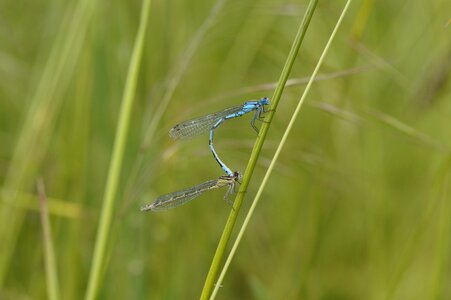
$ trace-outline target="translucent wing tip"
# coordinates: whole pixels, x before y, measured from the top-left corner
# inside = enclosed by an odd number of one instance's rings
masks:
[[[163,203],[159,202],[156,201],[156,202],[142,206],[140,210],[142,212],[146,212],[151,211],[155,212],[168,210],[174,207],[179,206],[177,205],[167,205]]]
[[[180,137],[179,134],[180,129],[177,125],[172,128],[171,128],[169,132],[169,136],[173,139],[178,139]]]
[[[154,203],[148,204],[141,206],[140,211],[144,212],[149,211],[153,211],[157,210],[155,209],[157,204],[159,203],[156,202],[152,202]]]
[[[187,125],[185,124],[177,124],[172,128],[170,129],[169,134],[170,138],[175,139],[173,140],[181,139],[179,140],[189,139],[197,135],[190,132],[190,134],[187,134],[186,129]]]

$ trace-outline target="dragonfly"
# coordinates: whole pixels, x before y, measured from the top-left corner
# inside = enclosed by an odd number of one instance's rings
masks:
[[[213,144],[213,138],[214,130],[220,126],[224,121],[245,115],[250,112],[255,111],[254,115],[250,123],[252,127],[258,134],[258,129],[255,125],[255,120],[261,120],[264,118],[263,114],[269,111],[265,109],[265,106],[270,104],[270,100],[267,97],[256,100],[246,101],[244,104],[224,109],[218,112],[210,114],[183,122],[176,125],[169,131],[169,136],[174,139],[187,139],[204,133],[210,130],[209,147],[215,159],[223,170],[229,177],[233,177],[233,172],[221,160],[215,150]]]
[[[179,191],[167,194],[159,197],[153,202],[149,204],[143,205],[140,210],[143,211],[161,211],[171,209],[182,205],[196,198],[201,195],[206,191],[216,189],[227,186],[228,189],[224,197],[226,199],[233,194],[236,193],[236,184],[241,182],[242,176],[238,171],[234,171],[232,176],[221,176],[217,179],[207,181],[196,186]]]

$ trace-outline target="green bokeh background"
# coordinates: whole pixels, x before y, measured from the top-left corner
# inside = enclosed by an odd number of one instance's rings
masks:
[[[450,299],[451,129],[451,5],[448,0],[378,1],[354,1],[330,50],[324,64],[278,162],[258,208],[221,289],[218,299]],[[46,188],[62,299],[80,299],[84,297],[125,80],[138,25],[141,1],[5,1],[0,2],[0,183],[2,189],[0,207],[0,299],[43,299],[47,297],[42,234],[35,180],[42,177]],[[212,191],[185,206],[163,213],[140,213],[139,206],[157,197],[222,175],[208,148],[207,135],[189,141],[173,142],[166,133],[177,122],[265,96],[271,97],[308,1],[223,1],[217,14],[211,13],[214,1],[153,1],[136,97],[116,205],[100,299],[197,299],[230,208],[222,198],[224,191]],[[341,11],[345,1],[320,1],[289,79],[307,78],[311,73]],[[306,83],[298,83],[286,88],[273,121],[243,206],[248,208]],[[250,115],[226,123],[216,131],[215,144],[220,157],[233,169],[244,171],[256,135],[248,123]],[[173,83],[175,88],[151,138],[146,132]],[[206,31],[196,40],[195,36],[203,27]],[[194,50],[192,58],[187,55],[191,44]]]

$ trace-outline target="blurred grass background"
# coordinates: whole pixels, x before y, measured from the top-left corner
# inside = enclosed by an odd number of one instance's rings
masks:
[[[219,294],[221,299],[451,299],[450,271],[451,105],[450,101],[451,25],[447,26],[451,5],[445,0],[398,2],[397,1],[355,1],[320,71],[322,80],[316,83],[261,202],[260,209],[252,223]],[[35,183],[43,177],[48,203],[62,298],[81,299],[85,292],[118,113],[141,7],[140,1],[85,1],[73,2],[3,0],[0,5],[0,167],[1,188],[0,219],[0,299],[43,299],[47,298],[39,206]],[[288,1],[153,1],[121,183],[100,299],[197,299],[230,207],[222,199],[222,191],[214,191],[183,207],[163,213],[141,214],[137,208],[157,197],[222,175],[207,146],[207,136],[187,142],[171,142],[166,133],[175,123],[252,99],[271,95],[307,3]],[[309,76],[342,8],[340,1],[320,1],[290,78],[295,80]],[[217,152],[232,169],[244,170],[255,136],[246,116],[219,128],[215,136]],[[248,193],[252,196],[304,87],[302,79],[285,90]],[[148,130],[160,110],[162,114],[152,135]]]

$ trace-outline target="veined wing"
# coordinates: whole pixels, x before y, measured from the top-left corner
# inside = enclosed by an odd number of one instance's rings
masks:
[[[150,210],[157,211],[170,209],[184,204],[194,199],[199,196],[206,191],[213,189],[219,188],[224,186],[234,184],[235,178],[233,177],[222,176],[218,179],[216,179],[205,182],[191,188],[175,192],[161,196],[154,201],[153,203],[145,205],[141,207],[141,211],[146,211]]]
[[[169,131],[169,136],[174,139],[184,139],[193,137],[209,131],[214,125],[218,120],[230,114],[236,113],[241,110],[243,106],[239,105],[234,107],[228,108],[221,111],[200,117],[183,122],[176,125]]]

